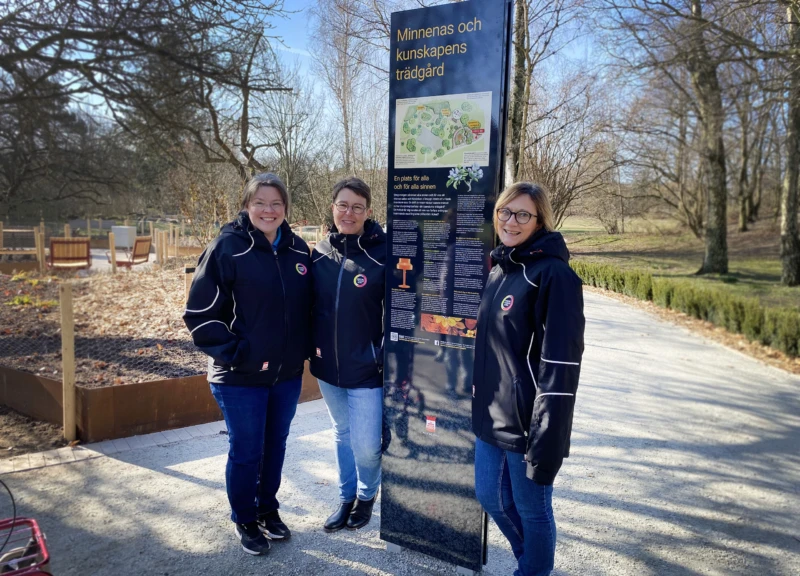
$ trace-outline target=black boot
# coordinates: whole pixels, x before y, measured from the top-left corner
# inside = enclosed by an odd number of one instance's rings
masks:
[[[365,526],[371,519],[373,507],[376,497],[373,497],[372,499],[364,501],[359,499],[356,500],[354,508],[350,514],[346,524],[348,529],[359,529]]]
[[[355,502],[347,502],[341,503],[339,507],[326,521],[324,525],[324,530],[327,532],[334,532],[344,528],[348,521],[349,516],[354,506]]]

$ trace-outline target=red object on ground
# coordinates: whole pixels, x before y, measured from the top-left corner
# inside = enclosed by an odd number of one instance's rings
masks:
[[[16,520],[8,519],[0,521],[0,546],[8,537],[8,541],[0,555],[0,571],[6,576],[51,576],[48,567],[50,558],[46,545],[46,539],[35,520],[26,518],[17,518]]]

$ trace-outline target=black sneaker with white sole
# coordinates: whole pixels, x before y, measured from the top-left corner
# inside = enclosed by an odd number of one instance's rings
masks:
[[[287,540],[291,537],[291,533],[288,527],[282,521],[277,510],[263,514],[259,514],[258,519],[258,526],[262,533],[272,540]]]
[[[235,534],[240,540],[243,550],[247,553],[253,555],[266,555],[269,551],[271,546],[269,540],[262,534],[257,522],[250,522],[245,524],[235,524]]]

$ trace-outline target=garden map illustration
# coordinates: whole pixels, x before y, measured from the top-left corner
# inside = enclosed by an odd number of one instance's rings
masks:
[[[478,93],[458,94],[402,99],[396,100],[395,168],[455,167],[467,165],[488,166],[491,134],[491,91]]]

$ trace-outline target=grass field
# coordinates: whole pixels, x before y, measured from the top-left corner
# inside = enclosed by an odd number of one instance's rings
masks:
[[[679,278],[706,285],[713,285],[742,296],[757,298],[764,306],[781,306],[800,310],[800,287],[788,288],[780,284],[779,233],[777,226],[772,219],[760,220],[749,232],[739,233],[732,224],[728,230],[729,274],[695,276],[702,263],[704,244],[689,231],[668,220],[635,220],[626,224],[626,234],[608,235],[596,219],[581,217],[569,217],[561,228],[573,258],[613,264],[622,268],[634,268],[648,271],[655,275]]]

